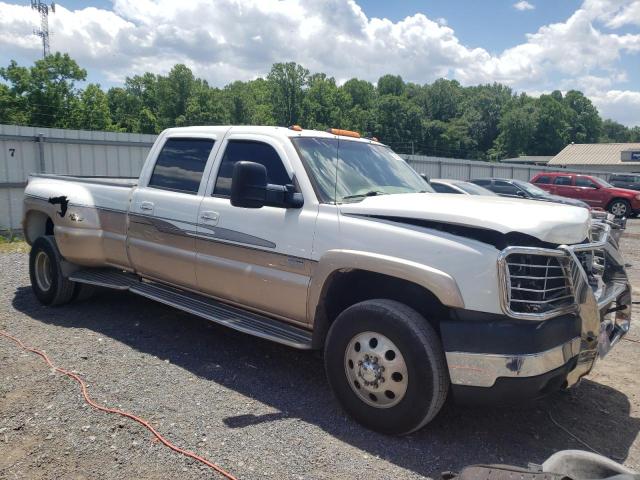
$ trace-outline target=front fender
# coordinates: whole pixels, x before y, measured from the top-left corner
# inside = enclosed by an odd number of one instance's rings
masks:
[[[345,270],[360,270],[383,274],[405,280],[424,287],[436,296],[443,305],[451,307],[464,308],[464,302],[457,284],[451,276],[440,270],[415,262],[382,254],[352,250],[337,249],[327,251],[320,259],[313,274],[309,289],[307,309],[308,318],[313,320],[317,308],[326,290],[327,281],[334,272]]]

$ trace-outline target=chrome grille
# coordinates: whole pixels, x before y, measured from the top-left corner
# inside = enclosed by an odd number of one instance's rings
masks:
[[[507,281],[509,310],[517,315],[539,315],[553,314],[557,312],[574,306],[575,302],[570,261],[568,256],[531,254],[527,253],[511,253],[504,259]]]

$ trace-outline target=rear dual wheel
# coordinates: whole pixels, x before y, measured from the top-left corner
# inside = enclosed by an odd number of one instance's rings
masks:
[[[92,292],[91,287],[82,285],[69,280],[62,272],[62,257],[59,252],[53,236],[43,236],[35,240],[31,247],[29,262],[29,271],[32,288],[35,295],[42,304],[50,306],[61,305],[76,299],[86,299]]]
[[[356,421],[373,430],[388,434],[401,435],[418,430],[434,418],[444,404],[449,386],[448,371],[439,338],[433,328],[418,312],[403,304],[392,300],[379,299],[365,301],[349,307],[337,317],[328,334],[325,346],[325,367],[331,388],[343,407]]]

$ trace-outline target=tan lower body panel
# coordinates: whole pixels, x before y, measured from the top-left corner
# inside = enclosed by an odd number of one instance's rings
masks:
[[[203,293],[221,298],[262,311],[267,311],[277,316],[287,318],[303,324],[309,323],[306,314],[307,292],[310,279],[315,262],[274,252],[270,252],[259,249],[223,243],[199,238],[196,242],[197,255],[196,272],[199,288]]]

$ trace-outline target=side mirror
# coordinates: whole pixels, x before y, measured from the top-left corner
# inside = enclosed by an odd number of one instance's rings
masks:
[[[520,191],[517,191],[516,195],[521,198],[526,198],[526,194],[522,191],[518,190]]]
[[[266,202],[267,192],[267,169],[262,165],[254,162],[244,161],[239,161],[234,165],[231,186],[231,205],[244,208],[260,208],[264,206]]]
[[[428,175],[423,173],[419,173],[420,177],[428,184],[430,184],[430,179]]]
[[[265,166],[256,162],[244,161],[239,161],[234,166],[231,185],[231,205],[243,208],[260,208],[266,205],[285,208],[301,208],[304,203],[302,194],[296,191],[295,186],[291,184],[283,185],[267,184],[267,171]]]

